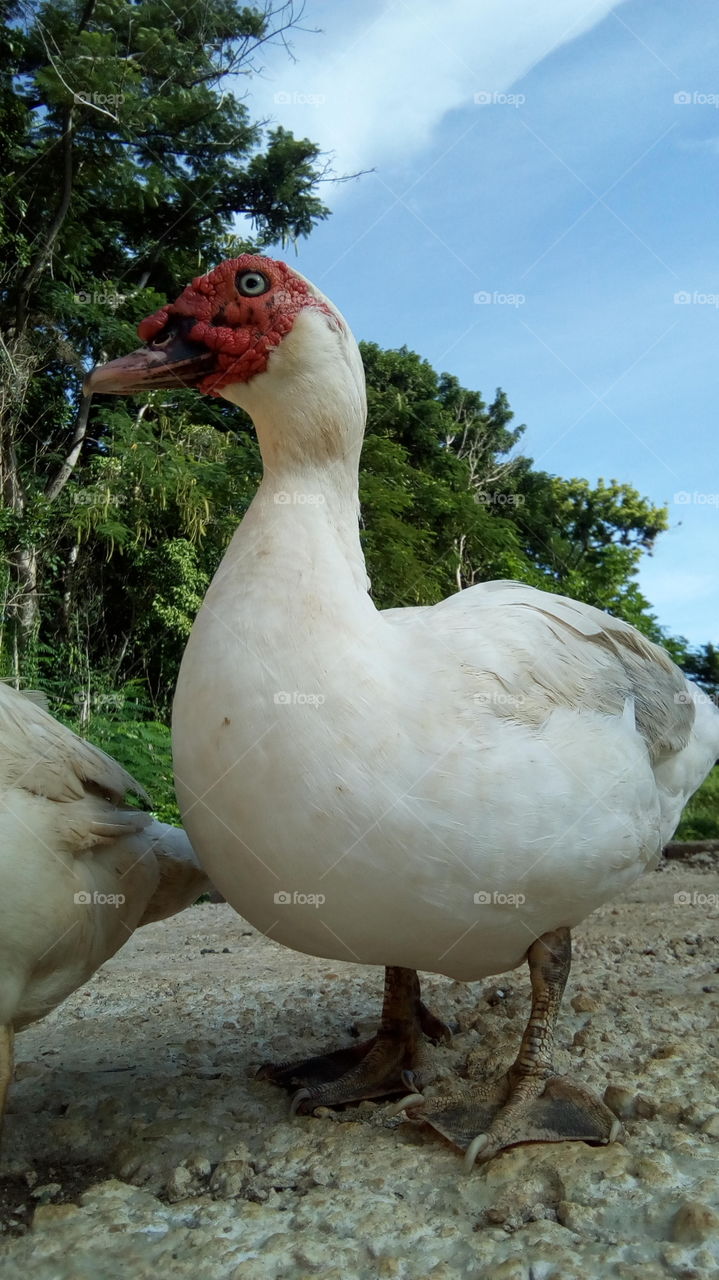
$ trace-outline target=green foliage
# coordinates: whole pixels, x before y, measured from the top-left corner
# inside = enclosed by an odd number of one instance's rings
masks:
[[[0,671],[46,687],[67,720],[115,756],[146,785],[162,815],[174,817],[167,723],[180,660],[193,619],[235,527],[252,499],[262,470],[254,434],[239,412],[224,402],[180,391],[116,401],[83,399],[81,381],[90,364],[133,348],[138,321],[223,257],[305,235],[328,213],[317,194],[324,171],[317,144],[252,120],[233,77],[252,74],[260,48],[296,22],[291,0],[257,8],[229,0],[88,0],[27,0],[0,23],[0,139],[6,159],[0,179],[0,496],[1,600]],[[518,450],[523,433],[501,388],[488,400],[405,348],[389,351],[364,343],[370,417],[361,465],[362,536],[374,595],[380,607],[428,603],[475,582],[507,576],[588,601],[627,619],[657,640],[663,635],[635,580],[638,563],[666,526],[666,515],[626,483],[562,479],[538,470]],[[713,695],[719,687],[719,657],[711,645],[697,651],[670,639],[677,660]],[[252,241],[236,238],[236,217],[243,214]]]
[[[82,725],[70,715],[61,716],[69,726],[100,748],[122,765],[147,792],[150,797],[153,811],[159,820],[176,825],[182,825],[174,789],[170,729],[167,724],[150,719],[151,709],[134,699],[130,689],[130,697],[123,691],[96,696],[89,723]]]
[[[195,539],[215,518],[199,482],[224,465],[214,431],[223,414],[207,402],[180,414],[181,431],[165,431],[161,413],[124,405],[109,412],[81,397],[82,377],[92,364],[133,347],[137,322],[199,273],[230,254],[307,234],[328,212],[316,193],[325,170],[316,144],[252,120],[236,79],[253,71],[262,45],[283,35],[297,21],[291,0],[246,7],[233,0],[179,0],[171,8],[155,0],[28,0],[5,8],[0,27],[0,139],[4,142],[0,234],[0,488],[3,507],[0,538],[7,566],[1,665],[17,674],[36,667],[43,644],[70,646],[69,674],[76,672],[76,648],[101,612],[99,593],[116,588],[109,565],[118,552],[122,569],[132,577],[138,548],[164,536]],[[219,477],[213,496],[234,504],[238,461],[224,486]],[[81,582],[90,588],[87,606],[78,620],[72,607]],[[47,616],[54,607],[65,623],[50,639]],[[235,238],[236,215],[243,215],[252,241]],[[98,573],[86,564],[90,555],[99,554],[104,568]]]
[[[719,839],[719,767],[715,767],[702,785],[689,802],[684,812],[678,829],[674,839],[680,841]]]

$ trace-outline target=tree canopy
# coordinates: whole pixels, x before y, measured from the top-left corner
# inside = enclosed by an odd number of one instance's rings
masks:
[[[290,0],[259,9],[229,0],[179,0],[170,7],[158,0],[27,0],[7,7],[0,29],[0,133],[5,151],[0,228],[0,584],[0,675],[47,688],[64,718],[89,733],[149,785],[164,816],[174,816],[167,722],[179,661],[195,615],[230,536],[252,498],[260,476],[260,456],[250,424],[227,403],[177,390],[115,401],[83,397],[82,376],[92,364],[132,349],[137,322],[222,258],[305,237],[328,212],[319,193],[328,172],[316,144],[252,118],[238,88],[256,69],[265,42],[285,39],[299,17]],[[667,515],[622,480],[564,479],[537,469],[521,451],[523,433],[501,388],[486,399],[408,349],[388,350],[363,342],[370,415],[361,466],[362,535],[374,597],[380,607],[429,603],[475,582],[507,576],[582,599],[624,617],[654,639],[667,639],[637,585],[637,567],[667,525]],[[718,692],[719,661],[712,645],[695,652],[676,639],[667,641],[676,657],[712,697]]]

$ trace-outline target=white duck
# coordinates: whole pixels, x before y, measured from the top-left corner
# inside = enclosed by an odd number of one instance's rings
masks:
[[[0,682],[0,1128],[13,1068],[13,1034],[51,1011],[86,980],[127,941],[136,927],[177,913],[211,887],[183,831],[153,820],[147,811],[123,803],[127,792],[146,800],[144,791],[114,760],[55,720],[36,700]]]
[[[466,1150],[470,1162],[521,1140],[611,1140],[619,1125],[597,1096],[553,1072],[552,1035],[570,964],[570,929],[656,862],[686,803],[719,754],[719,715],[662,651],[630,626],[592,607],[512,582],[478,584],[432,607],[377,611],[370,597],[358,529],[358,466],[365,422],[365,385],[359,351],[344,319],[317,289],[281,262],[249,255],[223,263],[139,327],[148,346],[91,374],[91,391],[120,393],[181,384],[223,397],[252,415],[265,464],[262,483],[218,570],[193,629],[183,661],[173,712],[177,791],[188,833],[215,885],[256,927],[297,951],[386,967],[384,1011],[377,1037],[352,1049],[265,1070],[272,1080],[300,1088],[292,1105],[299,1110],[416,1088],[404,1106]],[[418,1094],[412,1072],[422,1031],[438,1036],[443,1028],[421,1004],[416,969],[470,982],[514,968],[528,959],[533,993],[531,1014],[515,1063],[502,1079],[430,1099]]]

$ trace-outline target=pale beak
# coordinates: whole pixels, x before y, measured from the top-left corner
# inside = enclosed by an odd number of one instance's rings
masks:
[[[179,334],[160,344],[147,346],[93,369],[84,382],[83,391],[84,395],[99,394],[136,394],[155,389],[194,387],[213,371],[217,354],[202,345],[188,341]]]

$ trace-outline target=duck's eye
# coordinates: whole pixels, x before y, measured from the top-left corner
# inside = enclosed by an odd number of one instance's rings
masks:
[[[257,271],[245,271],[237,274],[235,283],[238,291],[242,296],[253,297],[266,293],[270,288],[270,282],[263,274]]]

